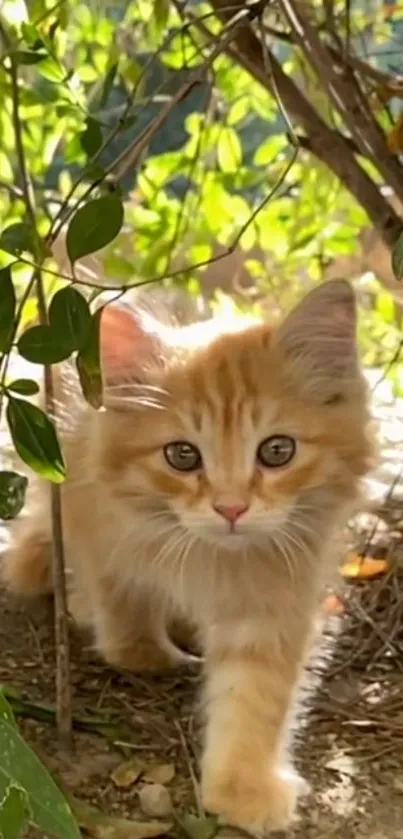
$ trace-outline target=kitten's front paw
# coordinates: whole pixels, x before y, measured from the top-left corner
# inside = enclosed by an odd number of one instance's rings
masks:
[[[178,649],[177,655],[172,646],[173,652],[171,653],[159,647],[153,641],[141,640],[129,647],[125,648],[120,647],[102,646],[99,651],[106,661],[114,668],[140,672],[147,671],[153,671],[160,672],[188,664],[191,658]]]
[[[274,831],[283,831],[288,827],[294,816],[299,796],[307,791],[307,784],[291,769],[274,768],[266,780],[259,778],[254,785],[247,770],[205,779],[203,786],[203,802],[206,809],[218,815],[225,824],[239,827],[256,836],[263,837]]]

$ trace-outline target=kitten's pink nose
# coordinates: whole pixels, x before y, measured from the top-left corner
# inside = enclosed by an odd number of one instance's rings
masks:
[[[232,524],[236,522],[247,510],[248,506],[242,503],[235,504],[219,504],[215,505],[214,509],[222,516]]]

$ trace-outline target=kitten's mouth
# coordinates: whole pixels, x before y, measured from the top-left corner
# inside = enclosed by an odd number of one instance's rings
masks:
[[[228,529],[225,533],[225,535],[229,535],[235,537],[239,537],[245,535],[245,531],[241,532],[243,530],[234,524],[230,524]]]

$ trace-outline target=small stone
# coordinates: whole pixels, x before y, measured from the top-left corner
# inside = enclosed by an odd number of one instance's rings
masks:
[[[165,817],[171,814],[172,810],[172,803],[171,796],[167,788],[160,784],[150,784],[142,787],[139,794],[140,807],[144,815],[152,817]]]
[[[402,776],[398,776],[393,779],[393,786],[395,791],[400,794],[403,794],[403,778]]]

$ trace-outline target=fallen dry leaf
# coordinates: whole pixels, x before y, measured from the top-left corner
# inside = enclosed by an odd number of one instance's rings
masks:
[[[364,557],[351,551],[347,556],[345,563],[341,567],[340,571],[343,577],[347,579],[364,580],[368,580],[386,572],[388,569],[388,563],[386,559],[368,557]]]
[[[160,784],[164,785],[172,781],[175,775],[175,765],[172,763],[168,763],[164,764],[157,764],[146,767],[142,776],[143,780],[149,783]]]
[[[157,821],[138,821],[108,816],[86,802],[76,799],[70,799],[71,806],[79,827],[84,830],[93,839],[151,839],[166,835],[172,830],[172,823]]]
[[[339,753],[330,760],[326,762],[325,767],[342,775],[352,777],[356,774],[356,768],[352,759],[350,756],[344,753]]]
[[[145,764],[136,758],[132,758],[122,763],[113,771],[111,776],[115,786],[125,789],[133,785],[138,780],[145,770]]]

